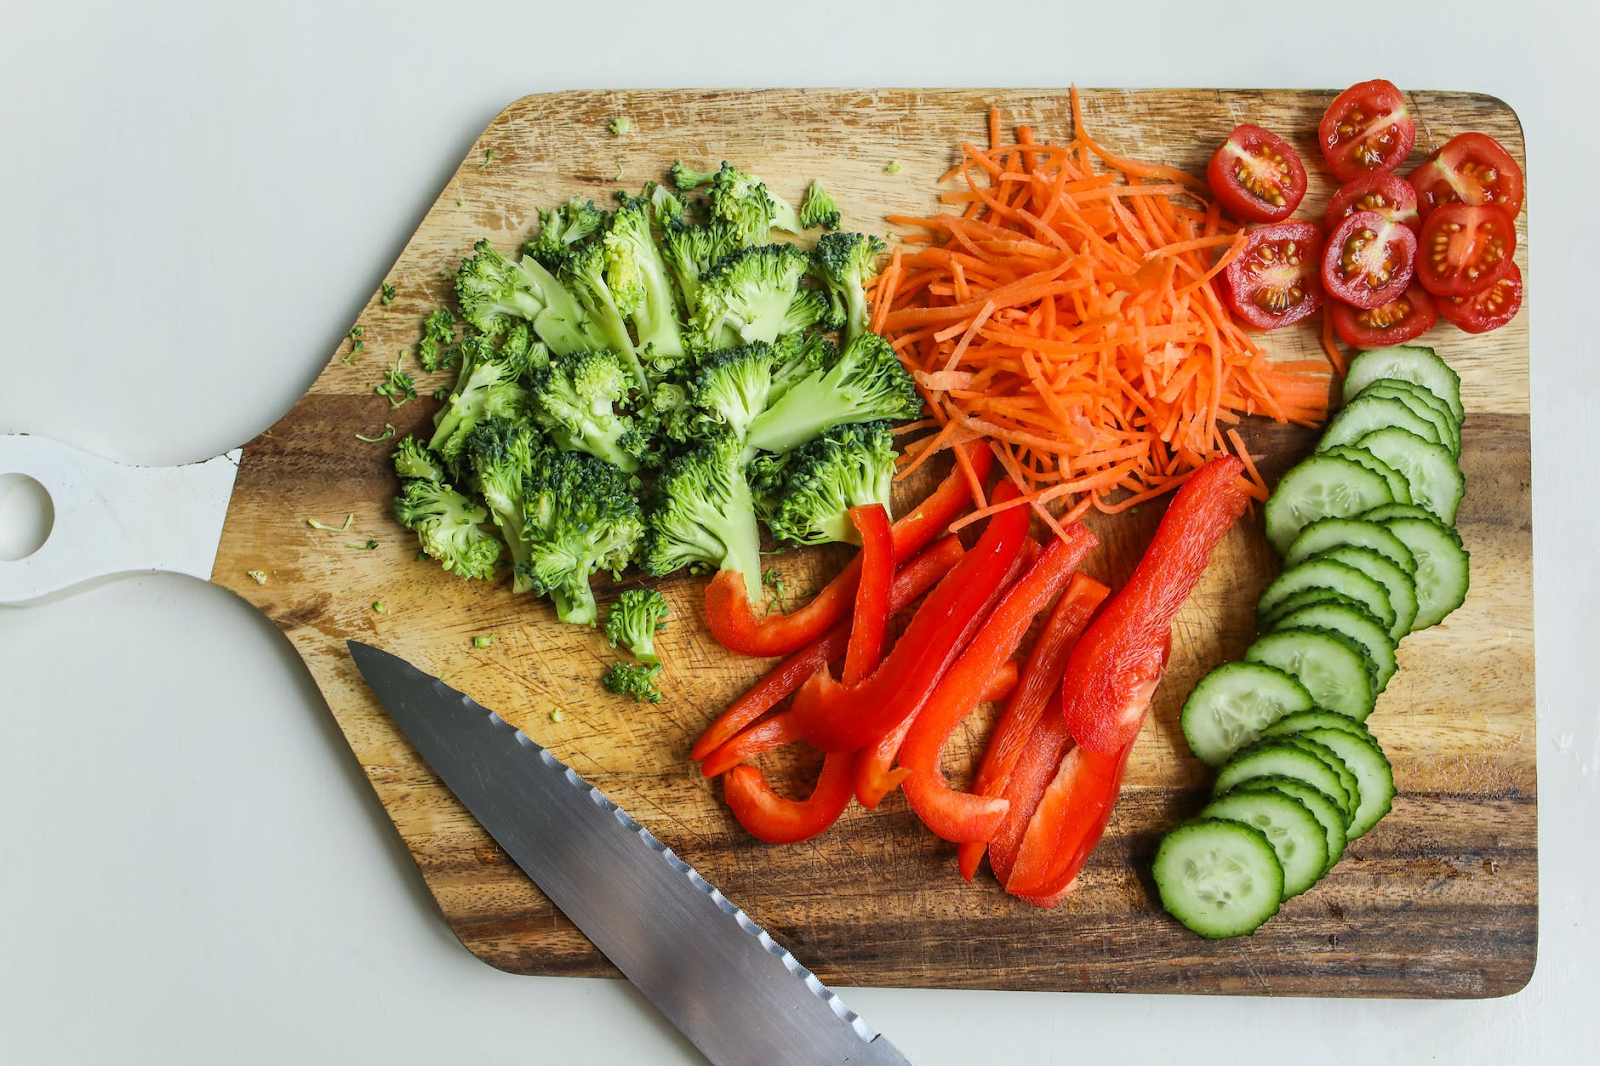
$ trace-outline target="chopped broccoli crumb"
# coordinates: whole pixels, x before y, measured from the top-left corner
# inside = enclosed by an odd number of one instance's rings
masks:
[[[347,532],[352,527],[354,515],[349,513],[341,526],[336,527],[321,522],[315,518],[309,517],[306,520],[308,526],[313,529],[340,532]]]
[[[393,368],[386,370],[384,380],[374,387],[374,393],[388,398],[392,408],[398,408],[417,396],[415,381],[410,373],[400,368],[400,363],[404,353],[402,352]]]
[[[626,116],[620,116],[613,119],[608,125],[608,129],[613,136],[622,136],[628,133],[631,125],[629,118]]]
[[[631,664],[619,661],[613,663],[602,679],[603,686],[613,694],[631,696],[635,702],[659,703],[661,699],[661,692],[654,682],[661,670],[660,665]]]
[[[378,546],[377,540],[369,540],[362,544],[352,543],[348,543],[344,546],[351,549],[363,551],[370,551],[375,550]]]
[[[374,601],[371,607],[372,611],[377,614],[386,614],[388,609],[386,604],[382,601]]]
[[[395,433],[395,429],[392,423],[384,423],[384,430],[378,435],[368,436],[358,432],[353,435],[359,440],[368,443],[374,443],[384,441],[393,437]]]
[[[417,348],[418,359],[425,370],[431,372],[455,366],[460,352],[456,345],[455,317],[449,309],[441,308],[429,314],[423,323],[423,334]]]
[[[356,324],[347,334],[345,338],[351,342],[350,350],[341,358],[341,362],[351,366],[355,366],[364,348],[364,343],[362,339],[364,332],[364,327]]]
[[[385,282],[381,284],[380,297],[380,304],[387,307],[395,298],[397,294],[397,288],[393,283]]]
[[[267,584],[267,573],[261,570],[247,570],[247,576],[260,585]]]
[[[472,638],[472,647],[479,649],[488,647],[495,641],[495,634],[488,634],[486,635],[477,635]]]
[[[892,160],[884,167],[884,172],[890,174],[896,174],[902,171],[902,165],[899,160]]]
[[[550,709],[549,716],[550,721],[554,722],[558,722],[562,721],[564,717],[562,709],[558,707]]]
[[[486,170],[493,158],[495,151],[491,148],[485,150],[483,159],[477,168],[480,172]]]
[[[784,600],[787,594],[788,590],[783,574],[778,568],[769,568],[762,573],[762,583],[771,593],[773,609],[780,612],[784,611]]]
[[[446,399],[450,396],[452,390],[447,386],[441,386],[434,390],[430,395],[433,400],[438,401],[442,401]]]

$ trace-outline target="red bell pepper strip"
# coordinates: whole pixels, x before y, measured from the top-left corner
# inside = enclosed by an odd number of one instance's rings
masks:
[[[1016,685],[992,732],[971,791],[980,796],[1005,796],[1012,773],[1030,743],[1047,704],[1057,695],[1068,655],[1095,611],[1111,591],[1104,584],[1080,572],[1074,574],[1029,653]],[[987,847],[983,841],[964,843],[958,849],[959,870],[964,879],[972,882]],[[1032,808],[1025,811],[1012,808],[1002,823],[1010,822],[1019,835],[1032,813]]]
[[[766,657],[794,654],[850,614],[861,572],[861,559],[859,555],[808,604],[790,613],[758,616],[747,595],[743,579],[731,572],[721,572],[709,582],[706,592],[707,625],[715,639],[727,649],[747,656]],[[902,563],[946,531],[951,521],[970,508],[973,500],[969,481],[958,467],[925,499],[891,527],[896,564]],[[994,458],[988,447],[977,447],[970,458],[980,480],[987,475]]]
[[[806,800],[796,801],[777,795],[756,768],[746,765],[734,766],[725,779],[724,795],[736,819],[753,835],[770,844],[794,843],[814,837],[831,826],[848,805],[853,793],[853,752],[828,754],[814,790]]]
[[[739,698],[702,733],[691,749],[691,757],[698,761],[704,758],[797,689],[819,669],[846,652],[851,624],[846,620],[835,625],[821,637],[781,662]],[[958,538],[952,535],[940,539],[901,567],[895,576],[890,598],[890,613],[899,612],[938,583],[965,554]]]
[[[852,626],[848,640],[843,677],[845,685],[853,685],[876,669],[881,660],[887,636],[890,591],[894,576],[895,558],[887,509],[879,503],[867,506],[851,508],[847,514],[862,537],[860,577],[856,592]]]
[[[1013,506],[990,517],[979,541],[924,602],[884,663],[867,679],[856,686],[842,686],[821,669],[797,691],[793,707],[805,738],[823,751],[848,751],[870,746],[917,711],[981,620],[980,610],[999,587],[1026,538],[1031,509]],[[1006,481],[994,495],[1003,503],[1011,483]]]
[[[1247,505],[1250,496],[1242,479],[1243,465],[1235,456],[1223,455],[1209,461],[1188,478],[1172,500],[1147,551],[1125,585],[1109,601],[1074,648],[1066,669],[1062,708],[1068,731],[1078,744],[1100,754],[1116,754],[1133,741],[1141,726],[1147,705],[1130,698],[1130,686],[1139,683],[1138,672],[1167,642],[1173,620],[1201,575],[1213,549]]]
[[[952,731],[976,705],[983,679],[1014,653],[1035,618],[1066,585],[1084,556],[1098,543],[1092,533],[1076,523],[1065,530],[1068,539],[1054,538],[1027,572],[1010,587],[965,651],[940,681],[932,696],[917,714],[899,752],[899,764],[910,772],[901,785],[913,809],[933,833],[952,842],[987,841],[1009,807],[1005,798],[954,791],[939,766],[943,750]]]

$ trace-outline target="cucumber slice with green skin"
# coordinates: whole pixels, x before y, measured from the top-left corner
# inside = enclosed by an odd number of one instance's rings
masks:
[[[1407,479],[1414,503],[1426,508],[1448,527],[1454,525],[1464,490],[1464,476],[1449,449],[1435,442],[1429,442],[1401,428],[1390,427],[1373,431],[1360,438],[1358,444],[1401,472]]]
[[[1375,625],[1387,633],[1387,627],[1374,615],[1369,607],[1353,597],[1328,589],[1313,586],[1292,594],[1279,601],[1268,614],[1261,618],[1257,633],[1271,632],[1284,616],[1303,607],[1322,603],[1335,604],[1351,608],[1370,620]]]
[[[1409,632],[1417,614],[1416,584],[1413,577],[1388,559],[1373,550],[1347,545],[1319,553],[1315,558],[1338,562],[1360,570],[1383,585],[1396,616],[1389,628],[1390,635],[1397,641]]]
[[[1192,752],[1210,767],[1220,766],[1234,751],[1258,739],[1264,729],[1287,714],[1308,711],[1314,706],[1312,697],[1299,682],[1279,669],[1258,663],[1230,662],[1217,666],[1196,685],[1185,702],[1180,717],[1181,728]]]
[[[1296,539],[1285,556],[1285,566],[1292,566],[1323,551],[1346,545],[1365,548],[1378,552],[1409,573],[1415,573],[1416,560],[1405,544],[1379,523],[1347,518],[1330,518],[1320,520],[1306,527]]]
[[[1358,396],[1340,410],[1329,423],[1315,451],[1320,454],[1335,446],[1353,444],[1359,445],[1363,437],[1380,429],[1399,427],[1444,448],[1440,433],[1431,421],[1415,413],[1400,400],[1383,397]],[[1373,452],[1381,460],[1395,466],[1384,454]],[[1415,484],[1411,489],[1415,497]]]
[[[1415,584],[1418,607],[1411,628],[1413,632],[1436,625],[1464,602],[1470,583],[1469,555],[1457,534],[1431,518],[1398,517],[1386,520],[1386,526],[1408,546],[1418,560]]]
[[[1155,856],[1152,872],[1163,907],[1188,929],[1209,940],[1251,934],[1280,909],[1284,882],[1283,870],[1266,835],[1243,823],[1220,819],[1202,819],[1178,827],[1164,837]]]
[[[1261,792],[1232,792],[1209,803],[1201,813],[1201,818],[1218,818],[1245,823],[1261,831],[1273,847],[1283,872],[1282,898],[1286,900],[1307,891],[1319,878],[1328,860],[1326,836],[1316,818],[1305,805],[1283,793]]]
[[[1342,856],[1348,842],[1344,810],[1327,794],[1296,779],[1279,776],[1268,776],[1240,782],[1228,795],[1237,795],[1243,793],[1268,791],[1287,795],[1301,802],[1314,816],[1324,832],[1326,848],[1329,858],[1320,876],[1326,876]]]
[[[1360,352],[1350,361],[1343,384],[1343,402],[1348,403],[1368,384],[1381,379],[1394,379],[1412,382],[1423,386],[1449,406],[1458,424],[1464,420],[1465,414],[1460,393],[1460,379],[1454,370],[1430,348],[1419,346],[1397,346]]]
[[[1347,832],[1349,840],[1358,839],[1374,827],[1391,808],[1395,790],[1392,769],[1380,746],[1371,736],[1361,737],[1336,729],[1314,728],[1291,735],[1316,742],[1330,749],[1339,757],[1355,776],[1359,800]]]
[[[1431,521],[1443,526],[1436,515],[1428,509],[1415,504],[1404,504],[1398,502],[1382,505],[1358,516],[1360,520],[1385,524],[1393,518],[1416,518]]]
[[[1329,728],[1341,730],[1362,738],[1373,739],[1371,732],[1365,725],[1333,712],[1319,709],[1314,709],[1285,716],[1264,731],[1264,736],[1277,737],[1318,728]]]
[[[1333,748],[1303,733],[1295,733],[1272,738],[1277,742],[1300,748],[1325,762],[1339,777],[1349,802],[1345,807],[1347,828],[1354,820],[1360,804],[1359,782],[1357,776]]]
[[[1326,588],[1355,599],[1388,629],[1393,627],[1397,617],[1384,585],[1357,568],[1334,560],[1315,557],[1285,570],[1263,590],[1257,606],[1258,629],[1265,629],[1261,622],[1272,615],[1278,606],[1294,594],[1310,588]]]
[[[1374,678],[1365,655],[1349,637],[1327,630],[1303,628],[1282,628],[1260,637],[1245,651],[1245,660],[1273,666],[1297,679],[1311,695],[1316,705],[1363,722],[1373,709],[1376,693]]]
[[[1403,475],[1368,452],[1354,445],[1336,445],[1323,452],[1327,456],[1346,459],[1355,462],[1384,477],[1396,502],[1405,503],[1411,502],[1409,485]]]
[[[1415,413],[1431,422],[1439,434],[1440,442],[1459,458],[1460,450],[1460,427],[1447,406],[1420,386],[1391,379],[1382,379],[1363,390],[1360,396],[1378,396],[1396,399],[1408,406]]]
[[[1319,455],[1311,457],[1290,469],[1271,492],[1264,509],[1265,536],[1281,556],[1305,526],[1325,517],[1350,517],[1394,499],[1383,476],[1347,459]]]
[[[1387,630],[1359,609],[1331,603],[1319,603],[1305,606],[1280,616],[1271,628],[1310,628],[1331,630],[1347,637],[1359,646],[1366,658],[1374,680],[1376,691],[1381,693],[1396,671],[1396,643]]]
[[[1223,766],[1214,785],[1213,796],[1223,795],[1246,781],[1273,776],[1286,776],[1317,789],[1333,799],[1340,809],[1346,824],[1355,805],[1345,786],[1343,777],[1325,760],[1304,747],[1285,741],[1282,737],[1261,740],[1239,752]]]

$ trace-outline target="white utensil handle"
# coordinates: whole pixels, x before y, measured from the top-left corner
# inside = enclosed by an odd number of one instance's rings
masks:
[[[0,435],[0,474],[21,473],[38,481],[48,493],[54,506],[54,523],[41,548],[21,560],[0,560],[0,604],[13,605],[36,601],[89,581],[123,573],[156,570],[177,572],[209,579],[242,451],[238,449],[204,462],[176,467],[142,467],[117,463],[36,435]]]

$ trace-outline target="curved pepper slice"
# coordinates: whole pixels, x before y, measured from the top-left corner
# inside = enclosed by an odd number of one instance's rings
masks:
[[[796,690],[820,669],[846,652],[851,625],[847,620],[836,624],[821,637],[781,662],[741,696],[700,735],[689,753],[697,761],[703,759]],[[937,584],[963,558],[964,548],[953,534],[942,538],[902,566],[896,574],[890,596],[890,613],[900,611]]]
[[[1035,618],[1066,585],[1085,555],[1098,543],[1092,533],[1076,523],[1066,529],[1067,539],[1053,538],[1037,560],[1005,594],[968,647],[940,681],[932,696],[917,714],[899,752],[899,764],[910,772],[901,785],[913,809],[931,831],[944,839],[958,843],[989,840],[1009,806],[1002,797],[959,792],[951,788],[940,767],[941,755],[952,731],[975,706],[984,679],[1013,654]]]
[[[887,510],[880,503],[867,506],[851,508],[847,514],[862,537],[860,577],[856,592],[851,631],[848,640],[843,677],[845,685],[855,684],[875,669],[881,661],[890,617],[889,602],[895,567],[895,556]]]
[[[1025,540],[1031,510],[1017,505],[993,515],[977,544],[927,598],[883,664],[870,677],[856,686],[842,686],[821,669],[796,693],[794,709],[805,738],[823,751],[850,751],[871,745],[917,711],[971,634],[982,622],[980,610],[998,588]],[[1008,481],[995,494],[998,503],[1005,501]]]
[[[1249,497],[1242,479],[1243,465],[1238,458],[1225,454],[1209,461],[1187,479],[1173,499],[1141,561],[1123,587],[1109,601],[1074,648],[1067,665],[1062,708],[1067,729],[1076,742],[1100,754],[1116,754],[1132,742],[1141,727],[1147,707],[1130,698],[1129,685],[1137,682],[1137,670],[1166,644],[1172,623],[1203,571],[1213,549],[1247,505]]]
[[[1093,613],[1111,592],[1104,584],[1080,572],[1074,574],[1028,654],[1014,690],[1001,713],[988,742],[973,785],[973,793],[982,796],[1005,796],[1013,771],[1030,743],[1048,702],[1057,695],[1068,656]],[[958,848],[958,866],[964,879],[972,882],[987,847],[983,841],[964,843]],[[1007,834],[1012,852],[1033,811],[1012,808],[996,832],[1003,832],[1009,821],[1016,831]]]
[[[747,656],[768,657],[792,654],[818,638],[851,613],[862,565],[859,554],[810,603],[787,614],[758,615],[747,595],[743,580],[731,572],[719,572],[706,588],[706,621],[714,638],[727,649]],[[958,465],[930,495],[891,527],[896,563],[907,559],[945,532],[950,523],[973,505],[970,484]],[[977,447],[969,456],[979,480],[986,476],[994,459],[988,447]]]
[[[853,793],[853,752],[830,753],[825,759],[817,784],[808,799],[797,801],[778,796],[756,768],[746,765],[735,766],[726,777],[724,795],[736,819],[753,835],[770,844],[795,843],[816,836],[831,826],[848,805]]]

